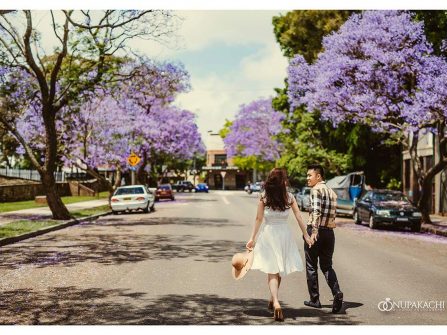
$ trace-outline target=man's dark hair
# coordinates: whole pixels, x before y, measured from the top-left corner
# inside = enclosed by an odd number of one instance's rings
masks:
[[[310,164],[312,165],[308,165],[308,170],[313,170],[317,173],[321,175],[322,179],[324,179],[324,170],[322,166],[318,164]]]

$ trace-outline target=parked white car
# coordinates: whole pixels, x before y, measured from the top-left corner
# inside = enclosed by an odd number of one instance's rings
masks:
[[[129,186],[122,186],[117,188],[113,195],[111,199],[111,205],[113,214],[118,214],[119,212],[143,210],[143,212],[148,213],[154,210],[155,202],[155,197],[152,191],[148,190],[145,185],[133,185]]]

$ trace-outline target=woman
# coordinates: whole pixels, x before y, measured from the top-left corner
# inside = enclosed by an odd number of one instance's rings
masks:
[[[279,168],[274,168],[269,174],[264,187],[264,191],[261,195],[258,205],[256,220],[250,239],[245,246],[249,249],[253,248],[254,258],[251,269],[257,269],[268,274],[268,284],[271,294],[271,299],[269,303],[269,309],[274,309],[274,320],[283,322],[284,318],[278,298],[278,292],[281,280],[281,276],[284,276],[295,271],[303,271],[303,264],[298,249],[297,245],[293,237],[293,233],[287,222],[290,208],[292,210],[303,234],[305,240],[310,246],[311,242],[295,199],[292,194],[287,192],[288,179],[285,169]],[[255,244],[255,239],[265,216],[265,223]]]

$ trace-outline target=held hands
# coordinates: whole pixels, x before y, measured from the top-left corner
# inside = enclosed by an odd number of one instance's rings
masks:
[[[310,238],[312,242],[313,245],[317,240],[318,238],[318,234],[317,232],[313,232],[310,237]]]
[[[251,239],[247,242],[246,247],[248,249],[253,249],[255,244],[254,240],[252,239]]]
[[[306,233],[303,237],[304,237],[306,243],[308,244],[309,248],[311,248],[314,243],[310,236]]]

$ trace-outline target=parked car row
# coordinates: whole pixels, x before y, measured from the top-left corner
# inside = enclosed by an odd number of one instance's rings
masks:
[[[165,199],[175,200],[174,189],[170,184],[161,184],[156,188],[155,192],[151,191],[146,185],[134,185],[117,187],[111,199],[111,207],[113,214],[117,214],[123,212],[143,211],[145,214],[155,210],[155,202]],[[208,193],[208,185],[205,183],[200,183],[195,186],[189,182],[183,182],[182,184],[185,188],[180,190],[190,189],[188,183],[192,185],[195,192],[204,192]],[[179,187],[176,191],[180,192]],[[178,182],[176,186],[180,185]]]
[[[350,212],[356,224],[367,223],[371,229],[376,229],[383,226],[406,227],[410,228],[414,232],[419,232],[421,228],[422,215],[406,196],[402,192],[398,191],[384,189],[364,190],[360,194],[355,189],[356,197],[351,197],[353,192],[349,183],[347,183],[346,196],[341,199],[337,198],[337,215],[349,215]],[[304,187],[295,194],[299,208],[304,211],[309,211],[311,206],[310,199],[310,187]],[[343,183],[342,178],[338,178],[338,186]],[[342,193],[343,189],[341,186],[336,193]]]

